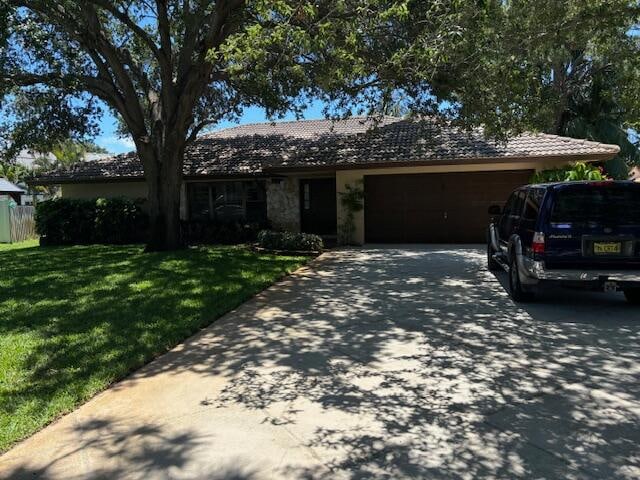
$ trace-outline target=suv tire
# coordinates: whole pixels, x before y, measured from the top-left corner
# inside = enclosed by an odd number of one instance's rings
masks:
[[[627,301],[631,304],[636,305],[640,305],[640,288],[632,288],[630,289],[625,289],[624,292],[625,297]]]
[[[518,271],[518,266],[517,261],[515,255],[511,258],[509,273],[509,293],[512,299],[516,302],[527,302],[533,300],[533,296],[534,296],[532,292],[524,291],[521,284]]]
[[[488,270],[492,272],[500,270],[501,268],[500,264],[494,259],[493,260],[493,255],[495,252],[490,242],[489,242],[487,246],[487,266]]]

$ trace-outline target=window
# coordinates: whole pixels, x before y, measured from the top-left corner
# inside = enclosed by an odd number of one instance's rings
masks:
[[[535,188],[530,190],[527,196],[524,209],[523,218],[526,220],[533,221],[537,220],[541,203],[544,195],[544,190],[539,188]]]
[[[253,223],[262,223],[266,221],[267,215],[266,192],[266,188],[264,182],[255,182],[244,182],[244,187],[246,202],[246,221]]]
[[[515,217],[520,217],[522,216],[525,200],[526,195],[526,191],[520,190],[515,193],[515,197],[512,211],[509,214]]]
[[[209,194],[209,187],[207,184],[195,183],[189,185],[188,193],[190,218],[200,220],[209,219],[211,214]]]
[[[260,181],[221,181],[208,183],[200,182],[188,183],[189,218],[193,220],[206,220],[223,223],[247,221],[253,223],[266,223],[266,194],[264,182]]]
[[[640,225],[640,189],[626,186],[617,187],[614,183],[610,185],[600,186],[587,185],[563,188],[557,192],[551,217],[551,223],[581,224]]]
[[[304,183],[303,190],[303,197],[304,209],[309,211],[310,207],[310,184],[308,183]]]
[[[215,198],[214,219],[221,222],[229,222],[242,221],[245,217],[245,212],[243,204],[243,191],[241,182],[219,182],[212,185],[212,189],[216,192]]]
[[[519,190],[511,194],[508,200],[506,207],[505,206],[504,214],[509,216],[520,217],[522,211],[525,195],[525,191]]]

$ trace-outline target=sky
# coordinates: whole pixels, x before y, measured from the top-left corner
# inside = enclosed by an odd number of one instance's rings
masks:
[[[116,129],[116,120],[106,109],[105,113],[100,123],[101,134],[94,140],[98,145],[106,149],[111,153],[117,154],[131,151],[135,149],[133,141],[130,137],[126,138],[119,138]],[[251,107],[246,109],[238,122],[222,122],[215,126],[212,130],[217,130],[243,124],[269,121],[263,109],[256,107]],[[304,112],[303,118],[308,119],[318,119],[324,117],[322,113],[323,104],[318,101],[311,104]],[[295,120],[295,114],[289,114],[280,120]]]

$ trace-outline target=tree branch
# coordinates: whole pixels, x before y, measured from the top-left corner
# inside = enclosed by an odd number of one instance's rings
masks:
[[[91,3],[102,8],[110,13],[118,20],[132,30],[143,42],[157,58],[159,58],[160,52],[152,37],[128,15],[117,8],[112,1],[106,0],[87,0],[88,3]]]

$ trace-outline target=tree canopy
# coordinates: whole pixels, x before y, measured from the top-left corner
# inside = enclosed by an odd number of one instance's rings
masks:
[[[629,164],[640,163],[640,152],[630,139],[628,129],[640,127],[640,2],[633,0],[511,0],[498,7],[487,26],[491,33],[478,40],[475,53],[479,59],[476,70],[452,66],[450,75],[457,80],[451,89],[450,98],[461,117],[473,123],[483,124],[492,132],[498,134],[526,129],[616,144],[622,148],[617,159],[607,164],[607,169],[614,177],[626,178]]]
[[[148,184],[152,226],[150,249],[174,248],[179,245],[179,191],[185,147],[204,129],[221,121],[237,118],[245,106],[262,106],[270,117],[301,112],[312,98],[325,101],[327,115],[341,116],[352,112],[371,114],[387,110],[397,97],[403,98],[403,108],[419,114],[440,115],[465,127],[483,125],[487,134],[504,138],[525,128],[564,133],[572,124],[570,106],[593,85],[594,80],[606,68],[615,68],[616,82],[606,92],[615,101],[617,125],[626,126],[639,122],[638,37],[629,34],[638,23],[638,1],[626,0],[483,0],[476,2],[449,0],[91,0],[0,0],[0,139],[6,152],[28,145],[91,137],[97,130],[97,119],[106,107],[121,120],[121,131],[132,136]]]
[[[454,51],[461,38],[461,27],[483,17],[469,2],[419,2],[375,0],[302,1],[298,0],[219,0],[215,1],[195,0],[0,0],[0,29],[3,107],[9,136],[4,142],[11,149],[35,140],[35,125],[48,141],[87,136],[94,132],[102,103],[115,112],[134,141],[148,182],[152,224],[150,249],[173,248],[179,244],[178,205],[184,148],[205,127],[238,115],[245,105],[262,105],[270,116],[277,116],[289,111],[299,112],[310,98],[323,98],[335,113],[349,112],[355,104],[358,110],[371,111],[395,90],[402,87],[422,106],[438,110],[428,83],[448,52]]]

